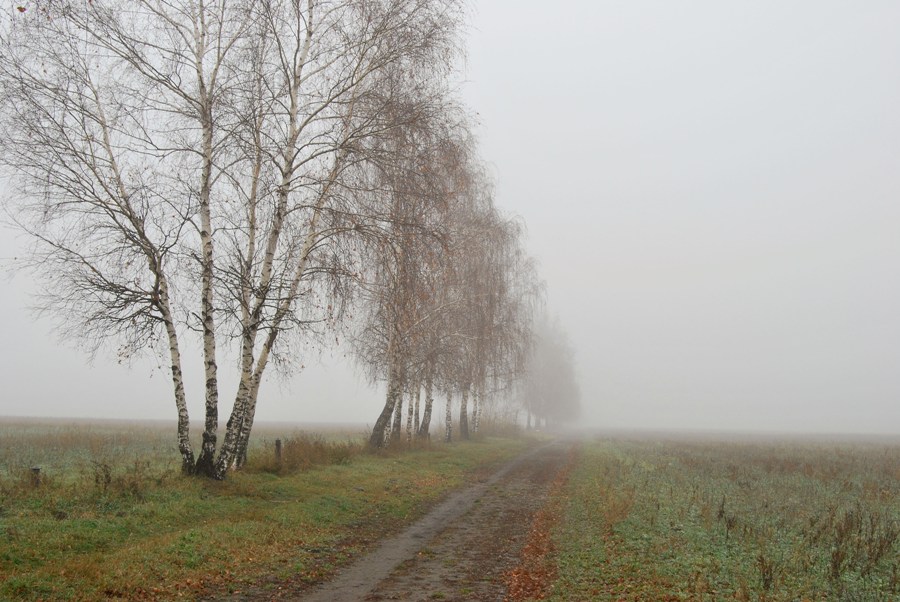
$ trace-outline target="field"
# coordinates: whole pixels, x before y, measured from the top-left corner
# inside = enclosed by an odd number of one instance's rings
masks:
[[[599,439],[583,444],[579,462],[556,499],[562,511],[553,532],[552,568],[555,575],[548,598],[559,601],[580,600],[638,601],[643,600],[877,601],[900,600],[900,442],[747,440],[736,442],[675,440]]]
[[[427,583],[441,599],[478,600],[479,592],[507,588],[508,600],[690,601],[900,601],[900,441],[676,438],[592,437],[535,448],[544,452],[490,487],[472,511],[424,547],[374,591],[402,597]],[[435,444],[423,449],[372,454],[364,451],[362,427],[311,434],[273,425],[260,427],[248,469],[221,483],[180,476],[171,424],[57,423],[9,420],[0,424],[0,599],[51,600],[148,599],[221,599],[264,600],[296,597],[310,585],[331,577],[352,558],[422,515],[449,491],[479,480],[531,444],[527,439],[489,438],[468,444]],[[274,438],[285,441],[282,463],[274,462]],[[41,466],[39,479],[30,469]]]
[[[7,420],[0,431],[0,599],[192,599],[241,592],[267,599],[279,592],[289,594],[332,574],[347,558],[419,515],[436,499],[524,448],[524,441],[490,440],[467,445],[435,445],[426,450],[378,455],[362,453],[361,431],[312,435],[260,429],[260,443],[251,452],[251,467],[221,483],[180,476],[173,427],[118,423],[68,424]],[[275,466],[272,438],[285,437],[283,466]],[[32,483],[31,466],[41,465],[40,484]]]

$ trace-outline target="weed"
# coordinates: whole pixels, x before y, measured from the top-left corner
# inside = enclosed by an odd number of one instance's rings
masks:
[[[756,560],[760,576],[760,584],[763,591],[767,593],[771,591],[773,586],[776,575],[776,563],[772,559],[767,557],[763,552],[757,556]]]
[[[736,515],[724,515],[725,534],[725,538],[726,542],[727,542],[731,533],[737,525],[738,521]]]
[[[891,572],[888,589],[890,593],[894,594],[896,593],[900,593],[900,560],[894,560],[891,566]]]
[[[737,442],[600,439],[583,449],[583,461],[575,470],[566,491],[570,501],[564,506],[564,517],[555,534],[558,579],[551,600],[589,599],[604,601],[703,599],[765,600],[775,602],[794,600],[891,600],[897,596],[900,549],[900,506],[896,503],[900,489],[900,445],[887,443],[751,441]]]
[[[112,470],[108,463],[92,461],[91,463],[93,468],[93,481],[99,493],[106,494],[112,482]]]

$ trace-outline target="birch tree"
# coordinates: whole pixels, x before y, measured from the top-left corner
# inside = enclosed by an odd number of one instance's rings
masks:
[[[434,303],[441,262],[450,243],[444,222],[454,193],[448,189],[440,162],[443,151],[449,145],[448,130],[453,128],[454,107],[444,106],[440,110],[417,114],[419,118],[398,129],[383,150],[387,156],[399,159],[379,166],[375,176],[379,193],[390,200],[382,204],[390,210],[382,216],[383,227],[372,235],[372,262],[367,273],[366,315],[362,331],[356,338],[357,355],[374,379],[383,379],[387,385],[386,401],[371,433],[370,444],[377,447],[384,444],[389,431],[396,440],[400,435],[403,395],[406,390],[412,397],[422,381],[426,388],[426,415],[430,412],[429,398],[431,383],[427,374],[427,344],[431,325],[443,309]],[[408,107],[396,107],[405,115],[415,115]]]
[[[377,260],[366,300],[368,311],[363,332],[357,340],[357,353],[372,375],[387,382],[387,396],[369,439],[372,446],[384,445],[389,431],[397,439],[401,429],[403,391],[416,396],[422,383],[425,389],[424,415],[416,434],[428,436],[435,387],[447,395],[445,440],[451,440],[452,399],[460,399],[460,436],[466,440],[477,429],[489,380],[496,390],[498,383],[511,381],[520,374],[530,329],[530,301],[537,286],[521,244],[522,229],[517,222],[503,218],[494,207],[492,187],[478,159],[470,133],[463,128],[447,139],[414,142],[411,130],[400,144],[410,161],[406,170],[397,173],[395,164],[384,176],[383,190],[391,196],[393,213],[385,219],[390,225],[374,254]],[[407,409],[408,425],[419,412],[411,407]],[[471,430],[468,407],[470,398],[473,402]]]
[[[489,258],[483,265],[481,278],[484,300],[475,316],[475,331],[477,335],[477,361],[473,373],[473,432],[478,432],[484,412],[489,409],[495,398],[509,395],[526,373],[527,360],[531,351],[536,316],[544,304],[544,282],[539,278],[535,262],[524,250],[524,226],[518,220],[500,219],[493,226],[493,235],[489,237],[485,255]]]
[[[16,188],[5,203],[12,220],[32,236],[34,247],[26,265],[46,284],[43,306],[60,314],[68,333],[93,349],[114,340],[122,357],[163,347],[171,371],[183,471],[223,479],[228,468],[244,459],[263,375],[270,363],[296,364],[291,343],[337,323],[352,275],[358,272],[355,237],[362,219],[353,171],[366,159],[362,143],[394,127],[380,112],[381,104],[424,73],[436,79],[447,73],[455,50],[460,7],[454,0],[154,1],[83,2],[49,0],[27,3],[3,16],[0,38],[0,122],[4,139],[0,159]],[[199,453],[192,450],[182,364],[183,338],[196,335],[200,339],[205,381],[203,437]],[[219,357],[226,347],[237,350],[241,374],[224,440],[218,445]]]
[[[455,365],[455,382],[460,398],[459,433],[461,438],[467,439],[478,431],[481,415],[488,396],[521,376],[529,341],[533,308],[541,293],[541,286],[522,247],[522,229],[517,222],[502,217],[487,199],[472,207],[466,218],[468,236],[465,246],[468,250],[461,266],[460,293],[464,299],[455,325],[461,334]]]
[[[263,29],[249,55],[261,64],[259,72],[273,75],[254,82],[247,108],[263,108],[244,136],[251,151],[242,159],[251,165],[269,166],[272,172],[267,226],[239,230],[234,255],[242,257],[229,290],[243,290],[234,313],[241,342],[241,382],[222,449],[220,471],[236,456],[239,464],[246,452],[262,372],[284,333],[305,332],[312,324],[331,325],[339,314],[338,308],[347,298],[346,277],[361,270],[357,239],[378,217],[364,179],[359,178],[362,167],[385,159],[371,152],[379,140],[399,128],[431,98],[423,93],[419,99],[410,92],[426,88],[436,95],[449,69],[455,42],[453,36],[458,12],[450,2],[395,0],[391,2],[263,3]],[[319,294],[319,301],[298,307],[296,300]],[[389,110],[403,98],[407,114]],[[251,212],[245,223],[261,223]],[[259,190],[256,181],[242,190]],[[261,205],[255,200],[246,204],[254,210]]]

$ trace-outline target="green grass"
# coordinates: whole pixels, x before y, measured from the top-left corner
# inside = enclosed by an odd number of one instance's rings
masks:
[[[757,442],[734,443],[603,440],[584,445],[582,457],[562,495],[564,512],[554,534],[557,576],[551,600],[766,600],[771,601],[830,600],[900,600],[900,444]]]
[[[465,445],[435,445],[430,449],[402,453],[337,455],[336,465],[302,466],[306,471],[283,474],[272,470],[261,447],[256,452],[259,469],[232,474],[224,483],[185,477],[176,472],[177,458],[166,462],[164,453],[153,456],[153,437],[144,432],[119,441],[124,459],[116,462],[101,446],[92,451],[105,459],[92,460],[74,432],[66,431],[55,462],[47,464],[47,480],[37,488],[15,474],[16,462],[6,464],[4,480],[0,485],[0,599],[95,600],[114,598],[191,599],[201,594],[278,587],[289,583],[320,580],[379,536],[409,522],[444,493],[524,448],[524,441],[494,439]],[[36,434],[44,445],[53,438],[46,430]],[[94,431],[86,439],[98,439]]]

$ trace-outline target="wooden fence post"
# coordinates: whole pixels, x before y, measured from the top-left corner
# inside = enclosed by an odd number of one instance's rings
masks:
[[[280,467],[282,464],[282,443],[281,439],[276,439],[275,444],[275,456],[276,464]]]

